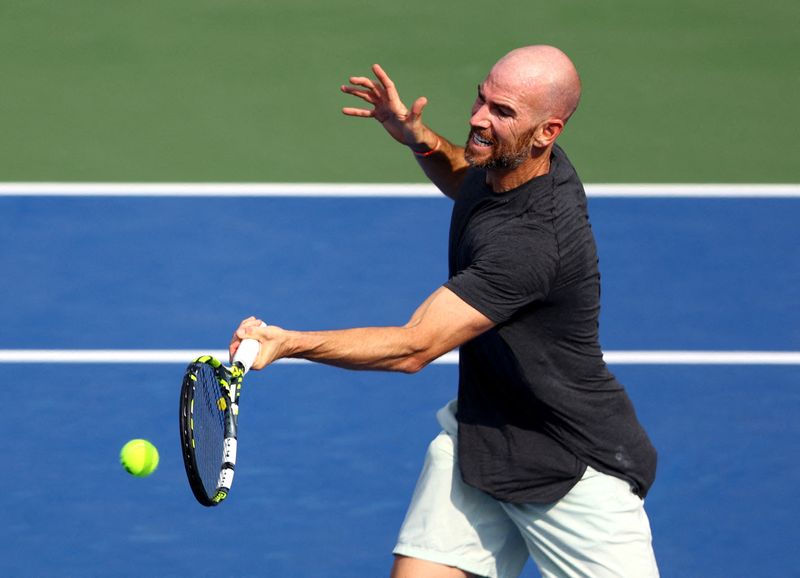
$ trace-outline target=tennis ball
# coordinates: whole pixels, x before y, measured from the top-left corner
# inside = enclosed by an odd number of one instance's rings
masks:
[[[159,462],[159,455],[155,446],[147,440],[141,439],[133,439],[126,443],[123,447],[120,453],[120,461],[124,469],[133,476],[142,477],[148,476],[156,469]]]

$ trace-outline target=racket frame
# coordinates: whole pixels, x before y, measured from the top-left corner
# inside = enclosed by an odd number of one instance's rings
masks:
[[[182,384],[179,416],[182,454],[187,476],[192,492],[199,503],[207,507],[217,506],[227,498],[233,481],[238,445],[238,408],[242,382],[247,366],[237,359],[231,366],[227,367],[211,355],[205,355],[198,358],[187,367]],[[217,402],[223,413],[223,453],[217,485],[213,495],[209,495],[205,488],[197,466],[193,425],[193,410],[194,396],[197,374],[202,366],[208,366],[213,372],[220,389],[220,398]]]

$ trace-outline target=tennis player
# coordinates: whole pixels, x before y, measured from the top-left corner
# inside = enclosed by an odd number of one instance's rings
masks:
[[[498,61],[477,88],[466,145],[456,146],[421,121],[426,98],[418,98],[409,109],[402,102],[390,77],[376,64],[373,78],[353,76],[342,90],[368,105],[342,109],[346,115],[377,119],[391,136],[411,150],[428,178],[454,202],[449,241],[450,278],[421,304],[405,326],[318,332],[288,331],[253,318],[242,321],[231,343],[232,353],[244,337],[258,338],[262,345],[255,369],[285,357],[302,358],[348,368],[415,372],[448,351],[460,346],[458,397],[436,414],[443,432],[432,441],[395,549],[394,578],[517,577],[530,555],[544,577],[647,578],[659,576],[643,501],[655,478],[656,454],[625,391],[605,366],[598,338],[600,283],[595,245],[588,219],[584,190],[577,173],[556,141],[579,102],[581,85],[577,71],[565,53],[548,45],[517,48]]]

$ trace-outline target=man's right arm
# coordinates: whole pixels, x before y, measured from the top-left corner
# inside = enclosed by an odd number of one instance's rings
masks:
[[[259,369],[281,358],[299,358],[349,369],[398,371],[410,373],[418,371],[439,357],[491,329],[496,324],[444,286],[440,287],[423,302],[404,326],[368,327],[322,331],[289,331],[276,326],[265,325],[259,318],[251,317],[242,321],[231,341],[230,354],[232,358],[244,338],[258,339],[261,345],[258,357],[252,369]]]
[[[371,109],[348,107],[342,108],[345,115],[366,118],[375,118],[394,139],[410,148],[414,153],[426,176],[448,197],[455,198],[469,166],[464,158],[464,149],[451,143],[427,127],[422,121],[421,114],[428,101],[425,97],[418,98],[409,109],[402,102],[391,79],[379,65],[375,64],[372,69],[377,81],[367,77],[350,77],[350,85],[343,85],[340,90],[357,97],[372,105]]]

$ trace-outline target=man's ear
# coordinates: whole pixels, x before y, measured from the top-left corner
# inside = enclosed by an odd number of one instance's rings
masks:
[[[564,127],[564,121],[557,118],[549,118],[541,123],[537,128],[534,134],[534,142],[537,147],[541,148],[545,148],[553,143],[561,133]]]

